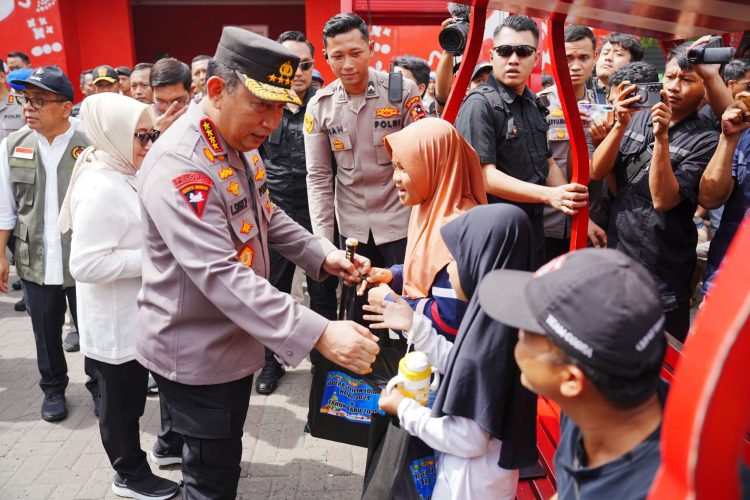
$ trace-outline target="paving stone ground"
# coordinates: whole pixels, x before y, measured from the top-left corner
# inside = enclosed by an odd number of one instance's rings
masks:
[[[42,400],[30,319],[26,313],[14,312],[13,305],[20,297],[20,292],[11,292],[8,296],[0,295],[0,499],[118,499],[110,490],[113,473],[100,440],[98,424],[90,397],[84,386],[83,357],[81,353],[66,353],[70,382],[66,393],[69,412],[68,418],[58,423],[46,423],[39,417]],[[311,437],[303,432],[311,377],[309,363],[305,362],[295,369],[288,370],[278,390],[271,396],[252,395],[243,440],[242,472],[237,497],[244,499],[355,499],[360,497],[367,450]],[[141,423],[141,443],[145,450],[153,444],[159,424],[158,397],[149,396]],[[174,480],[182,478],[178,465],[157,470],[159,474]]]

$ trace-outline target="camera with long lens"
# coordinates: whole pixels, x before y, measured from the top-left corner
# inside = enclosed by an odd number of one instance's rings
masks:
[[[451,15],[456,21],[443,28],[439,35],[439,42],[441,47],[448,52],[456,56],[462,55],[465,49],[468,37],[469,25],[470,7],[461,4],[450,2],[448,5],[448,10]]]
[[[695,48],[688,50],[687,57],[688,61],[692,64],[725,64],[732,60],[735,53],[735,48],[731,47],[723,47],[723,40],[720,36],[715,36],[707,43]]]

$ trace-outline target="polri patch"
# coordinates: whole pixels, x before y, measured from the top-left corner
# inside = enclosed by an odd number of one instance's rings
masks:
[[[219,140],[214,123],[209,119],[204,117],[199,123],[201,132],[212,153],[217,154],[221,154],[224,152]]]
[[[410,108],[409,112],[413,121],[417,121],[421,119],[426,117],[426,114],[421,104],[416,104]]]
[[[405,109],[409,110],[413,105],[421,101],[421,100],[420,96],[414,96],[408,100],[405,105]]]
[[[77,160],[80,155],[85,149],[83,146],[76,146],[71,150],[71,154],[74,160]]]
[[[312,116],[312,115],[306,113],[304,116],[304,131],[308,133],[312,133],[314,126],[314,120]]]
[[[172,180],[173,184],[199,219],[202,219],[209,193],[214,182],[207,176],[201,173],[196,172],[180,175]]]
[[[254,251],[250,245],[248,244],[238,252],[238,259],[241,264],[246,267],[251,267],[254,259]]]
[[[32,148],[20,147],[16,147],[12,156],[16,158],[32,160],[34,156],[34,149]]]

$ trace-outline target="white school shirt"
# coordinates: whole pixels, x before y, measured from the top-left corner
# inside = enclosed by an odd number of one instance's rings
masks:
[[[407,397],[399,404],[398,413],[401,427],[414,436],[419,438],[436,451],[436,482],[432,496],[432,500],[515,499],[519,471],[500,468],[498,464],[502,442],[488,434],[474,420],[456,416],[432,417],[430,409]],[[418,313],[414,313],[412,328],[407,335],[413,340],[415,349],[426,354],[431,365],[437,368],[440,373],[444,373],[453,344],[435,331],[430,320]]]
[[[70,263],[71,274],[76,280],[77,309],[81,351],[88,357],[111,364],[121,364],[135,359],[135,346],[137,307],[137,295],[141,287],[141,222],[135,176],[129,176],[96,163],[80,175],[71,194],[72,229]]]
[[[45,285],[63,285],[63,269],[61,235],[58,228],[59,205],[58,194],[57,167],[75,131],[74,127],[69,126],[66,132],[56,137],[50,145],[44,136],[34,131],[42,164],[45,170],[45,205],[43,217],[44,282]],[[12,185],[9,175],[7,138],[0,141],[0,229],[7,230],[13,230],[16,224],[17,216],[17,207]]]

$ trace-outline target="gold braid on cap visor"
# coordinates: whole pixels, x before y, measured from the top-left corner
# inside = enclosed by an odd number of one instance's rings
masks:
[[[269,101],[293,103],[301,106],[302,103],[297,94],[291,89],[287,89],[269,84],[261,83],[253,79],[248,77],[244,74],[238,72],[245,86],[252,94],[261,99]]]

